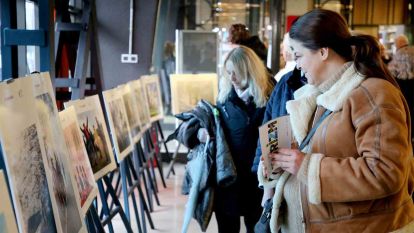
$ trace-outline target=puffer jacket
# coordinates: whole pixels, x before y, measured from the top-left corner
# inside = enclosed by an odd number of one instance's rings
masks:
[[[311,122],[314,115],[315,108],[330,110],[334,112],[324,120],[314,135],[308,149],[308,154],[302,164],[297,176],[300,186],[301,201],[303,209],[303,220],[306,224],[306,232],[414,232],[414,205],[411,197],[414,187],[413,155],[410,137],[411,128],[408,107],[399,89],[386,80],[375,78],[366,78],[359,75],[355,70],[354,66],[350,66],[336,82],[326,91],[316,97],[305,97],[296,99],[288,102],[287,107],[291,117],[292,129],[296,139],[300,142],[307,133],[310,127],[306,122]],[[298,91],[306,90],[306,86]]]
[[[229,148],[225,139],[223,130],[221,126],[218,110],[207,101],[201,100],[193,110],[176,115],[177,118],[183,121],[173,134],[169,136],[167,140],[176,139],[192,150],[188,156],[188,162],[183,183],[182,194],[190,194],[193,187],[198,187],[198,194],[196,200],[188,200],[187,205],[195,205],[195,210],[193,216],[200,225],[203,232],[206,231],[213,212],[214,197],[216,187],[225,187],[231,185],[235,181],[237,176],[236,169],[231,156]],[[207,145],[198,141],[196,136],[199,128],[206,128],[210,134],[215,136],[209,140]],[[201,175],[199,183],[195,184],[193,175],[199,171]]]

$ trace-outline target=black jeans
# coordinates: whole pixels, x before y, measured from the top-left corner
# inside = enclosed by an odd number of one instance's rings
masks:
[[[240,216],[229,215],[225,213],[220,211],[216,211],[215,214],[217,220],[218,228],[218,232],[221,233],[239,233],[240,231]],[[244,218],[244,223],[246,227],[247,231],[245,232],[250,233],[254,233],[254,227],[261,215],[261,212],[255,213],[254,214],[255,210],[250,213],[245,215]]]

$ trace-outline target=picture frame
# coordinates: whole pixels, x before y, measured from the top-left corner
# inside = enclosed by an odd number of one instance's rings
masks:
[[[177,44],[176,49],[176,74],[187,74],[210,73],[217,73],[218,57],[218,47],[219,42],[217,33],[210,31],[188,30],[176,30],[176,40]]]
[[[206,100],[214,105],[216,101],[218,94],[218,79],[217,74],[172,74],[170,81],[171,85],[172,109],[172,113],[177,114],[188,111],[194,108],[201,99]]]
[[[42,140],[40,140],[41,145],[44,150],[44,163],[49,189],[51,196],[52,205],[58,231],[63,233],[72,232],[79,232],[82,226],[83,214],[80,208],[80,201],[78,197],[75,185],[75,179],[71,171],[68,159],[69,153],[65,142],[55,99],[54,90],[51,81],[49,73],[45,72],[37,74],[31,74],[28,78],[32,79],[35,107],[39,124],[39,134]]]
[[[151,123],[159,120],[163,118],[164,117],[162,100],[161,96],[159,79],[157,75],[145,75],[140,78],[145,95],[147,100],[150,116]]]
[[[69,101],[64,103],[65,108],[72,106],[74,107],[79,125],[79,129],[82,135],[82,137],[88,156],[92,170],[96,181],[108,173],[116,169],[117,165],[115,160],[109,135],[100,100],[98,95],[92,95],[79,100]]]
[[[57,231],[44,163],[45,159],[42,138],[39,131],[40,126],[36,115],[36,111],[33,90],[33,83],[31,78],[18,78],[12,80],[0,83],[0,122],[8,122],[5,124],[0,124],[0,140],[5,167],[8,175],[8,179],[18,227],[20,233],[39,232],[57,232]]]
[[[118,164],[132,151],[133,147],[133,141],[131,137],[131,133],[123,100],[122,96],[119,90],[115,88],[103,92],[104,101],[105,105],[105,109],[108,121],[110,128],[112,140],[114,144],[115,152],[117,158]]]
[[[134,143],[136,143],[141,139],[143,132],[141,129],[142,125],[140,121],[139,109],[138,108],[139,103],[137,103],[136,95],[130,85],[125,84],[117,88],[121,89],[119,90],[122,95],[123,100],[125,107],[127,117],[131,132],[131,137]]]
[[[138,110],[139,117],[141,125],[141,133],[143,134],[145,131],[151,127],[151,122],[149,110],[148,103],[145,93],[142,86],[141,80],[137,79],[129,82],[127,84],[130,88],[133,94],[136,101],[136,105]]]
[[[74,175],[79,198],[80,200],[80,206],[85,216],[86,214],[96,196],[98,191],[94,176],[89,160],[87,152],[85,146],[83,142],[81,133],[79,129],[79,122],[78,124],[75,108],[72,106],[58,113],[61,121],[64,136],[65,140],[69,153],[71,167],[70,167]]]

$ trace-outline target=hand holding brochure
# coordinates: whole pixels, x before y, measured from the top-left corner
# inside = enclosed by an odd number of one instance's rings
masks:
[[[264,162],[265,170],[273,172],[269,173],[269,178],[274,178],[276,174],[282,171],[280,167],[273,167],[269,158],[269,153],[276,153],[279,148],[292,148],[292,144],[294,141],[292,137],[292,133],[291,128],[289,116],[283,116],[271,120],[259,127],[259,134],[261,146],[262,154]]]

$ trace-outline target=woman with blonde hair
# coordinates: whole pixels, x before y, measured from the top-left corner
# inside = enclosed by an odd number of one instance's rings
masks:
[[[263,63],[254,51],[244,46],[240,46],[232,50],[228,55],[224,62],[224,75],[220,81],[220,89],[217,104],[226,140],[229,146],[230,150],[237,172],[237,178],[235,183],[228,187],[218,187],[216,190],[214,209],[218,225],[219,232],[231,233],[240,231],[240,216],[244,216],[244,222],[248,233],[253,231],[254,225],[259,220],[261,213],[261,200],[262,192],[258,187],[258,183],[254,173],[252,173],[250,169],[253,163],[258,137],[258,128],[262,123],[266,104],[274,86],[273,78],[269,75]]]

